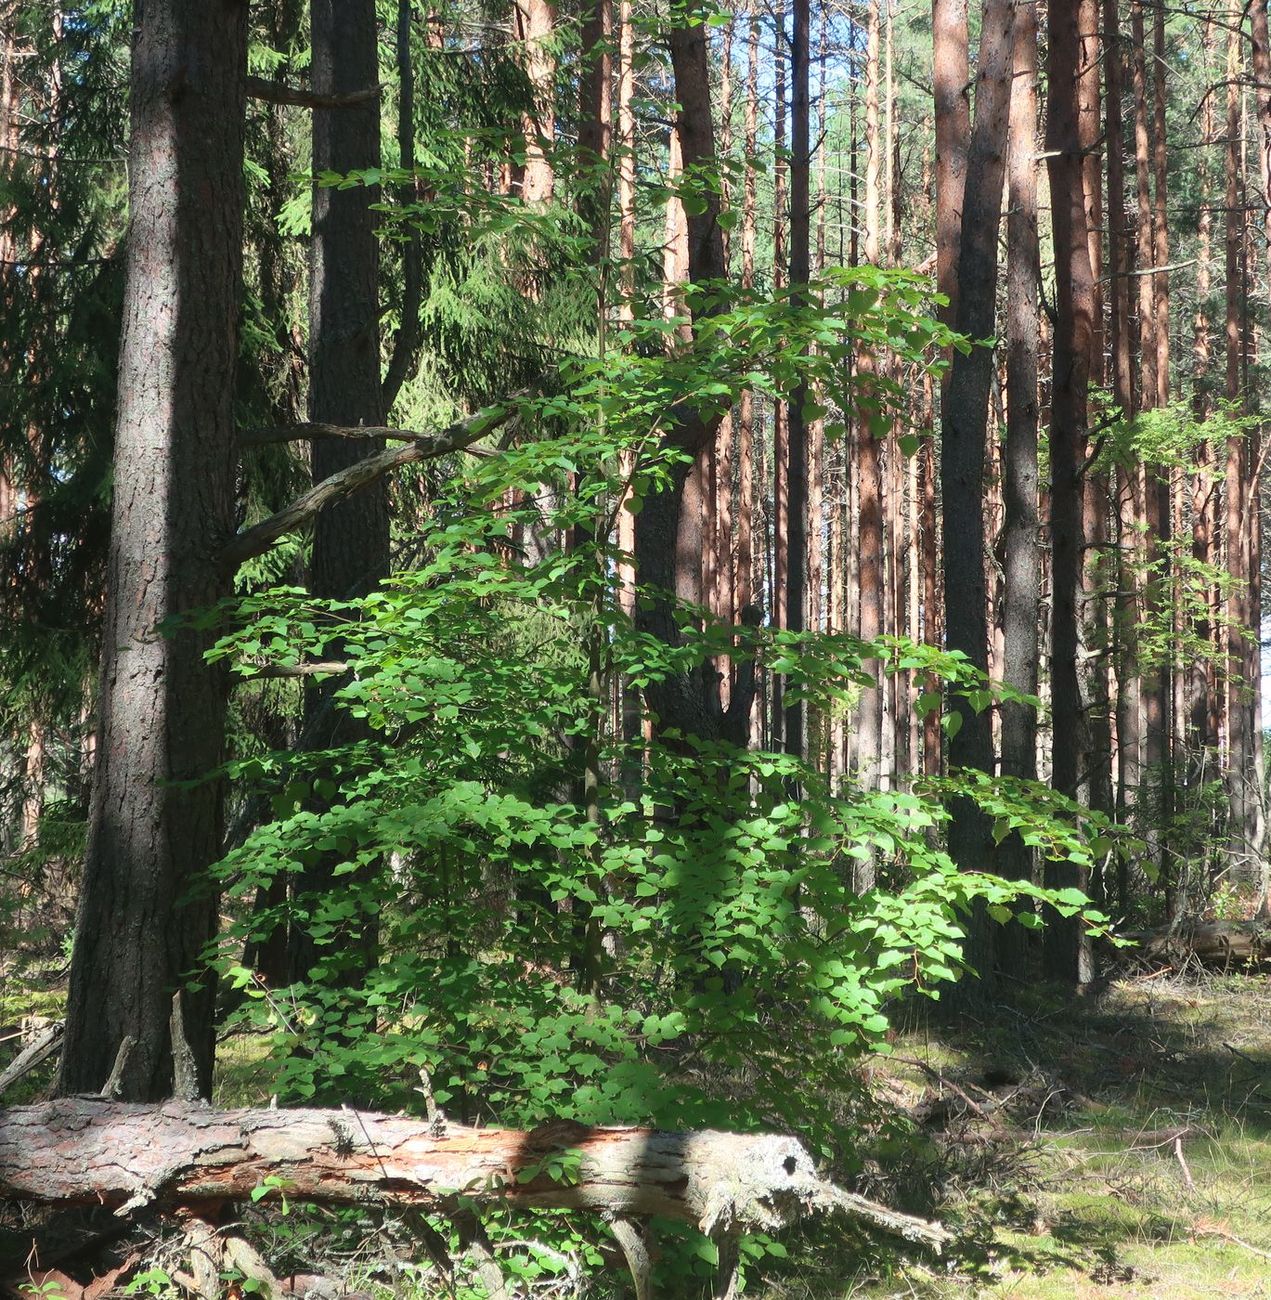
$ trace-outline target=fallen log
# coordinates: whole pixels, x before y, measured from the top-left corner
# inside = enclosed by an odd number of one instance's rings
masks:
[[[1264,920],[1203,922],[1187,926],[1135,932],[1124,936],[1138,945],[1137,954],[1178,966],[1192,958],[1206,964],[1241,965],[1271,961],[1271,924]]]
[[[123,1216],[145,1207],[197,1207],[264,1197],[321,1203],[378,1203],[447,1209],[458,1199],[523,1207],[591,1210],[625,1218],[664,1217],[693,1224],[717,1238],[754,1228],[771,1231],[814,1211],[840,1211],[937,1251],[949,1238],[944,1228],[839,1189],[819,1175],[805,1148],[792,1136],[705,1131],[675,1132],[558,1122],[527,1131],[470,1128],[352,1110],[264,1109],[224,1111],[184,1101],[145,1106],[80,1096],[0,1111],[0,1199],[71,1205],[107,1205]]]

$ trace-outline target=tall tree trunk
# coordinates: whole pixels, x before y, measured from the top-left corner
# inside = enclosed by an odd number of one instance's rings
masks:
[[[1250,623],[1253,639],[1247,650],[1247,674],[1251,693],[1250,728],[1252,734],[1254,789],[1259,802],[1255,818],[1255,833],[1250,852],[1259,867],[1258,887],[1263,915],[1271,909],[1271,867],[1267,863],[1265,842],[1266,828],[1261,796],[1264,789],[1264,749],[1262,719],[1262,676],[1260,662],[1262,631],[1261,571],[1262,531],[1261,455],[1251,455],[1250,504],[1247,520],[1250,542],[1249,569],[1251,582],[1250,603]],[[1262,186],[1264,241],[1271,241],[1271,35],[1268,30],[1267,0],[1251,0],[1251,56],[1258,127],[1260,174]],[[1271,291],[1271,242],[1266,242],[1268,287]]]
[[[1243,519],[1248,506],[1245,494],[1248,475],[1245,437],[1238,432],[1227,439],[1225,475],[1227,568],[1231,583],[1227,606],[1227,648],[1228,670],[1227,701],[1229,868],[1233,879],[1243,884],[1251,883],[1247,830],[1251,819],[1249,780],[1251,768],[1245,709],[1240,702],[1245,663],[1240,631],[1248,625],[1247,593],[1249,584],[1242,541]],[[1245,235],[1244,190],[1240,91],[1241,61],[1239,10],[1232,10],[1227,49],[1227,141],[1225,175],[1225,294],[1226,400],[1236,408],[1243,404],[1242,287],[1242,247]]]
[[[739,497],[734,622],[740,623],[747,608],[758,605],[761,596],[754,579],[754,521],[756,473],[755,468],[755,406],[753,392],[748,388],[741,393],[738,406],[738,481]],[[752,9],[748,27],[746,95],[743,123],[744,149],[743,196],[741,220],[741,289],[747,294],[754,286],[756,231],[756,172],[758,141],[758,82],[760,25],[756,10]]]
[[[635,312],[637,215],[636,208],[636,129],[634,109],[635,67],[635,35],[631,0],[619,0],[618,17],[617,129],[618,133],[617,178],[619,221],[618,263],[620,287],[619,320],[633,321]],[[636,602],[634,556],[636,540],[636,515],[624,507],[618,513],[618,546],[623,558],[619,563],[620,599],[624,612],[631,618],[634,614]],[[624,481],[629,479],[634,469],[633,453],[625,453],[622,465]]]
[[[225,695],[223,676],[204,662],[207,635],[188,626],[168,636],[159,629],[165,620],[207,608],[229,592],[216,547],[232,533],[236,450],[233,405],[241,267],[247,7],[236,0],[190,5],[177,0],[148,0],[138,16],[131,81],[130,225],[117,409],[112,531],[100,701],[100,745],[74,952],[59,1089],[64,1094],[101,1090],[126,1039],[132,1040],[120,1077],[120,1095],[133,1101],[162,1099],[173,1089],[172,1004],[178,990],[198,1093],[210,1096],[213,1050],[213,982],[201,967],[202,951],[214,932],[217,900],[208,888],[191,889],[221,852],[222,786],[209,777],[223,758]]]
[[[774,9],[774,102],[773,261],[772,282],[775,293],[784,288],[788,271],[787,226],[788,216],[787,79],[788,70],[785,3],[779,0]],[[772,621],[778,629],[788,627],[789,487],[789,405],[779,400],[773,406],[772,467]],[[771,711],[769,724],[772,745],[780,744],[784,734],[784,704],[781,678],[774,673],[771,677]]]
[[[525,142],[525,163],[513,171],[520,181],[520,195],[528,203],[542,203],[552,199],[554,188],[554,169],[549,152],[555,133],[555,115],[553,96],[556,62],[551,43],[556,22],[555,5],[549,0],[513,0],[513,23],[515,39],[520,43],[522,60],[534,95],[533,107],[523,115],[522,126]]]
[[[1202,424],[1209,416],[1211,384],[1211,346],[1209,296],[1211,291],[1212,203],[1209,148],[1213,140],[1213,94],[1206,94],[1201,109],[1201,145],[1197,166],[1198,187],[1196,305],[1193,321],[1193,381],[1192,410],[1195,419]],[[1185,737],[1188,754],[1188,783],[1193,784],[1202,780],[1206,753],[1218,740],[1210,731],[1211,698],[1213,693],[1214,667],[1212,655],[1196,655],[1188,669],[1186,695],[1187,724]],[[1196,451],[1196,470],[1192,477],[1192,556],[1199,566],[1208,566],[1212,560],[1213,531],[1211,523],[1214,488],[1212,482],[1212,446],[1207,438],[1199,442]],[[1212,634],[1209,606],[1212,598],[1207,592],[1204,604],[1193,620],[1192,632],[1199,643],[1208,644]],[[1202,69],[1207,83],[1210,77],[1213,49],[1213,21],[1205,20],[1202,38]]]
[[[967,0],[932,0],[937,287],[948,303],[937,311],[943,323],[956,324],[959,289],[958,260],[970,132],[968,31]],[[935,448],[930,445],[924,452],[923,474],[924,486],[923,526],[925,586],[924,605],[927,642],[942,645],[944,592],[939,585]],[[941,769],[942,735],[938,711],[930,710],[926,716],[924,728],[924,770],[932,775]],[[946,405],[947,377],[942,384],[941,406]]]
[[[941,311],[941,319],[952,326],[956,318],[959,286],[958,257],[970,130],[967,6],[966,0],[933,0],[933,65],[936,149],[936,187],[937,289],[949,302]]]
[[[585,10],[581,30],[581,69],[579,91],[579,147],[581,164],[589,173],[583,180],[581,210],[591,234],[592,245],[598,260],[607,254],[612,173],[609,167],[613,121],[613,0],[590,0]]]
[[[1151,183],[1152,154],[1149,121],[1144,21],[1142,0],[1131,0],[1131,60],[1134,115],[1135,165],[1137,223],[1136,228],[1136,257],[1140,273],[1137,278],[1138,298],[1140,376],[1138,389],[1140,409],[1151,409],[1156,403],[1157,392],[1154,276],[1145,273],[1153,264],[1154,245],[1152,220]]]
[[[1082,732],[1084,779],[1082,784],[1089,806],[1110,815],[1113,811],[1111,713],[1107,654],[1108,622],[1103,571],[1107,548],[1108,479],[1092,469],[1082,478],[1084,537],[1082,611],[1083,642],[1088,653],[1083,689]],[[1102,255],[1103,203],[1099,148],[1102,135],[1100,111],[1100,0],[1080,0],[1080,43],[1078,129],[1083,156],[1082,172],[1090,262],[1093,281],[1092,298],[1091,382],[1100,387],[1104,382]]]
[[[1127,419],[1135,412],[1131,299],[1132,239],[1126,211],[1123,102],[1124,64],[1119,0],[1104,0],[1105,132],[1107,155],[1107,200],[1111,306],[1110,325],[1111,384],[1114,402]],[[1132,561],[1133,534],[1123,526],[1136,495],[1132,484],[1133,468],[1118,463],[1115,473],[1116,508],[1113,513],[1116,530],[1115,597],[1112,616],[1112,650],[1116,679],[1116,697],[1113,709],[1116,733],[1116,806],[1118,817],[1125,818],[1139,766],[1138,689],[1135,648],[1135,567]],[[1129,881],[1121,858],[1121,886]],[[1122,886],[1120,903],[1123,908],[1129,903]]]
[[[1165,17],[1163,5],[1156,5],[1153,14],[1153,112],[1152,136],[1153,206],[1152,220],[1154,273],[1151,279],[1153,299],[1153,336],[1151,342],[1156,387],[1150,405],[1161,409],[1169,403],[1169,278],[1166,269],[1169,259],[1167,219],[1167,147],[1165,135]],[[1161,827],[1160,864],[1167,900],[1173,896],[1167,830],[1173,815],[1173,780],[1170,709],[1173,665],[1167,648],[1146,681],[1147,691],[1144,703],[1146,759],[1149,771],[1156,775],[1158,821]],[[1149,555],[1154,564],[1154,576],[1149,586],[1149,614],[1166,609],[1170,590],[1168,545],[1172,520],[1168,472],[1157,466],[1149,468],[1146,482]]]
[[[789,278],[793,303],[806,306],[810,267],[810,173],[811,149],[810,100],[810,0],[793,0],[793,27],[791,53],[790,269]],[[805,384],[799,384],[789,408],[789,498],[787,625],[792,632],[805,631],[807,594],[806,586],[808,479],[808,425],[804,410],[810,395]],[[793,756],[804,756],[804,706],[796,701],[786,706],[784,722],[786,751]]]
[[[1007,420],[1005,450],[1004,597],[1004,682],[1013,689],[1033,695],[1037,692],[1039,647],[1038,626],[1041,571],[1038,506],[1038,373],[1040,264],[1036,164],[1037,140],[1037,30],[1034,6],[1025,3],[1016,8],[1010,122],[1007,239]],[[1036,713],[1032,707],[1008,701],[1001,708],[1001,770],[1004,775],[1030,779],[1036,778]],[[999,937],[998,969],[1010,978],[1025,977],[1027,950],[1022,930],[1014,927]],[[1018,834],[1004,841],[999,854],[999,868],[1007,877],[1031,879],[1032,855]]]
[[[1081,474],[1087,434],[1087,394],[1093,326],[1093,282],[1082,180],[1082,150],[1079,126],[1081,39],[1078,10],[1064,0],[1049,0],[1048,108],[1046,150],[1052,200],[1052,223],[1056,270],[1056,323],[1054,332],[1050,437],[1052,568],[1051,689],[1053,718],[1052,783],[1058,791],[1075,798],[1079,779],[1079,748],[1078,605],[1082,568],[1082,507]],[[1078,919],[1051,915],[1044,937],[1044,959],[1047,976],[1075,986],[1088,982],[1093,975],[1090,949]],[[1054,887],[1085,887],[1085,871],[1073,862],[1048,862],[1045,882]]]
[[[711,468],[711,492],[713,500],[711,537],[712,582],[710,592],[710,608],[713,615],[727,624],[734,622],[735,558],[733,548],[734,494],[733,451],[736,431],[731,409],[720,420],[716,435]],[[727,273],[730,268],[730,246],[729,227],[734,216],[731,178],[728,169],[732,162],[733,140],[732,123],[734,18],[729,14],[721,40],[720,106],[720,151],[725,163],[721,176],[721,213],[730,213],[730,221],[721,232],[723,265]],[[730,656],[722,658],[716,666],[720,674],[721,706],[727,710],[731,697],[733,664]]]
[[[380,199],[376,187],[358,185],[343,189],[319,185],[314,190],[310,282],[310,419],[315,422],[375,426],[384,424],[381,390],[377,244],[373,206]],[[315,526],[311,574],[314,595],[347,600],[372,590],[388,569],[387,490],[382,482],[320,514]],[[365,89],[378,81],[378,26],[374,0],[311,0],[312,82],[317,94],[342,95]],[[341,174],[380,165],[380,121],[377,101],[357,106],[313,110],[313,167],[316,174],[329,170]],[[377,440],[319,439],[313,443],[312,468],[315,483],[382,449]]]
[[[947,644],[949,649],[962,651],[976,668],[987,671],[988,639],[985,566],[984,475],[989,403],[994,363],[993,347],[978,343],[967,353],[955,353],[942,414],[941,484],[943,501],[944,575]],[[968,156],[957,271],[958,289],[956,328],[972,341],[993,336],[998,272],[998,245],[1012,81],[1014,0],[986,0],[980,44],[974,124]],[[993,847],[988,818],[972,800],[960,799],[953,808],[949,834],[949,853],[963,870],[982,870],[992,861]],[[962,723],[949,739],[949,763],[960,768],[993,772],[993,751],[989,711],[976,711],[960,696],[950,704]],[[986,916],[977,912],[968,935],[966,959],[988,979],[993,971],[993,935]]]
[[[882,443],[867,401],[858,407],[855,420],[858,544],[856,549],[859,610],[858,634],[864,641],[873,641],[886,630],[885,609],[884,501]],[[864,261],[878,266],[881,250],[880,178],[882,145],[880,138],[879,87],[880,28],[877,3],[868,10],[865,75]],[[862,689],[858,706],[854,742],[854,760],[858,779],[867,787],[876,787],[883,782],[883,729],[885,724],[883,662],[872,658],[863,665],[877,683]],[[859,390],[868,398],[879,359],[863,349],[855,357]],[[856,873],[858,889],[873,886],[873,864],[861,864]]]
[[[403,384],[414,367],[421,337],[420,317],[423,294],[423,236],[419,226],[412,224],[402,248],[402,273],[403,285],[400,318],[383,384],[380,403],[386,416],[391,411]],[[411,47],[414,6],[413,0],[397,0],[395,51],[399,83],[398,100],[398,128],[399,166],[409,177],[399,189],[400,201],[407,204],[421,201],[420,187],[415,176],[415,99],[414,66]],[[433,36],[435,28],[430,22],[428,35]]]
[[[637,568],[641,582],[693,604],[700,604],[701,557],[703,542],[705,463],[711,453],[717,426],[684,407],[676,412],[676,421],[664,436],[686,458],[673,469],[669,486],[647,498],[637,520],[636,539]],[[673,126],[679,139],[684,170],[693,175],[714,164],[715,147],[709,85],[705,26],[674,27],[669,36],[676,98],[680,107]],[[745,744],[751,697],[735,691],[727,715],[721,710],[718,689],[700,672],[680,673],[650,685],[646,697],[662,728],[673,728],[685,735],[713,738],[721,736]],[[718,195],[705,193],[701,210],[687,213],[688,279],[694,283],[721,280],[724,272]],[[637,627],[673,647],[681,642],[673,603],[656,597],[637,609]]]
[[[377,244],[373,206],[379,201],[378,187],[359,185],[346,188],[314,186],[309,295],[310,421],[349,426],[383,426],[385,418],[381,390]],[[309,589],[319,598],[346,600],[368,594],[389,571],[389,527],[386,483],[382,480],[324,511],[315,519]],[[378,22],[374,0],[311,0],[312,87],[320,95],[344,95],[373,86],[378,82]],[[354,106],[312,110],[313,174],[351,172],[380,164],[380,114],[377,100]],[[367,724],[333,707],[336,678],[306,690],[305,744],[316,751],[362,740],[370,734]],[[315,484],[383,449],[383,440],[318,439],[312,443],[311,464]],[[290,936],[289,955],[292,979],[305,979],[319,953],[306,928],[297,926]],[[302,893],[330,888],[334,861],[324,857],[307,868],[297,884]],[[369,964],[375,945],[374,926],[367,917],[345,952],[358,963]]]

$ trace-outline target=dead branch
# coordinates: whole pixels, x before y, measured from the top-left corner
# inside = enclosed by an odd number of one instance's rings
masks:
[[[279,538],[309,522],[325,507],[347,497],[400,467],[437,458],[470,446],[484,434],[507,423],[517,412],[514,404],[499,408],[489,408],[430,437],[422,437],[405,446],[376,453],[321,481],[281,510],[235,536],[221,552],[221,563],[231,572],[245,561],[268,550]]]
[[[253,447],[319,439],[332,439],[358,441],[381,439],[389,441],[428,442],[438,435],[384,426],[351,426],[309,421],[290,425],[265,427],[243,431],[239,436],[240,446]]]
[[[383,83],[361,90],[340,94],[321,94],[305,89],[296,88],[255,76],[250,76],[245,80],[248,98],[279,104],[315,109],[334,109],[359,106],[377,98],[383,88]]]
[[[0,1097],[4,1094],[12,1085],[31,1072],[61,1048],[64,1032],[64,1021],[56,1021],[44,1027],[0,1074]]]

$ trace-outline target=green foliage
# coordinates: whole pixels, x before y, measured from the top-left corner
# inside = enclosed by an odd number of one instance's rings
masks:
[[[218,871],[236,922],[222,944],[222,970],[247,995],[239,1016],[276,1033],[280,1093],[415,1107],[421,1070],[439,1105],[458,1118],[529,1126],[549,1118],[675,1126],[796,1127],[824,1154],[846,1158],[834,1100],[852,1089],[859,1055],[885,1045],[888,1004],[910,990],[934,995],[960,972],[961,918],[977,898],[1003,918],[1012,900],[1044,897],[1071,914],[1084,900],[956,868],[939,845],[947,799],[968,793],[1045,853],[1091,860],[1079,809],[1035,787],[967,775],[908,792],[838,788],[795,758],[662,731],[652,745],[616,732],[588,699],[586,646],[599,632],[607,672],[631,689],[698,672],[723,653],[782,676],[787,695],[825,710],[851,696],[871,656],[939,675],[982,709],[996,697],[958,656],[896,641],[874,648],[845,637],[719,626],[686,609],[675,647],[645,635],[622,613],[608,544],[586,544],[525,564],[508,545],[509,529],[533,522],[556,530],[609,519],[624,485],[615,470],[619,450],[636,451],[636,499],[664,483],[675,455],[658,438],[677,405],[691,399],[705,414],[728,407],[741,384],[781,393],[799,382],[803,342],[818,341],[814,375],[832,400],[845,400],[845,336],[888,342],[919,357],[939,337],[915,278],[871,270],[833,277],[828,308],[746,300],[699,321],[699,349],[678,355],[641,347],[640,325],[619,354],[574,364],[561,394],[520,403],[521,426],[545,434],[482,462],[434,503],[420,538],[421,563],[360,602],[317,601],[297,589],[277,589],[240,600],[218,651],[242,672],[344,655],[336,706],[368,722],[375,738],[332,754],[252,756],[234,771],[270,792],[275,820],[256,829]],[[237,960],[242,939],[300,925],[318,943],[318,964],[290,988],[267,988]],[[886,886],[859,896],[851,886],[853,859],[878,859]],[[554,509],[492,507],[550,482]],[[591,816],[579,792],[594,748],[602,784]],[[305,875],[321,860],[333,865],[334,887],[311,893]],[[367,973],[355,953],[373,927],[380,957]],[[870,396],[883,415],[892,390],[880,382]]]

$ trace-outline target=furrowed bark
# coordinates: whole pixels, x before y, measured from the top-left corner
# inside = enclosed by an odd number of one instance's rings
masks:
[[[1004,681],[1019,691],[1036,695],[1039,651],[1038,616],[1041,580],[1038,497],[1038,372],[1040,265],[1036,166],[1038,28],[1033,7],[1023,4],[1016,11],[1014,34],[1014,77],[1010,113],[1007,238],[1007,424],[1004,454]],[[1006,701],[1001,710],[1001,769],[1003,774],[1029,779],[1036,778],[1036,711],[1030,706]],[[1008,977],[1025,978],[1028,945],[1021,927],[1012,927],[998,937],[998,967]],[[1031,878],[1033,856],[1018,833],[1002,842],[999,861],[1004,875],[1024,879]]]
[[[222,763],[226,697],[223,674],[206,664],[207,633],[186,625],[167,637],[158,630],[165,620],[213,605],[230,591],[210,541],[232,531],[236,455],[233,416],[242,258],[242,182],[247,32],[246,5],[220,0],[199,5],[149,0],[138,14],[131,79],[130,213],[114,460],[113,516],[105,616],[94,795],[70,980],[61,1091],[100,1089],[124,1037],[136,1039],[121,1086],[131,1100],[153,1100],[169,1094],[172,1071],[170,996],[196,970],[217,922],[215,898],[190,886],[222,852],[222,786],[207,777]],[[205,976],[185,998],[184,1018],[202,1089],[211,1092],[214,981]]]
[[[1061,792],[1075,798],[1079,781],[1080,688],[1078,674],[1078,599],[1081,583],[1083,531],[1081,476],[1087,441],[1087,394],[1093,326],[1093,282],[1081,173],[1081,143],[1078,123],[1080,40],[1076,9],[1060,0],[1049,0],[1050,29],[1047,148],[1052,204],[1053,239],[1056,251],[1056,323],[1054,336],[1051,426],[1050,430],[1052,573],[1051,684],[1054,722],[1052,740],[1052,785]],[[1078,917],[1051,916],[1044,937],[1044,966],[1047,976],[1072,985],[1086,984],[1092,976],[1090,948]],[[1085,872],[1073,863],[1047,863],[1045,883],[1052,888],[1085,887]]]

